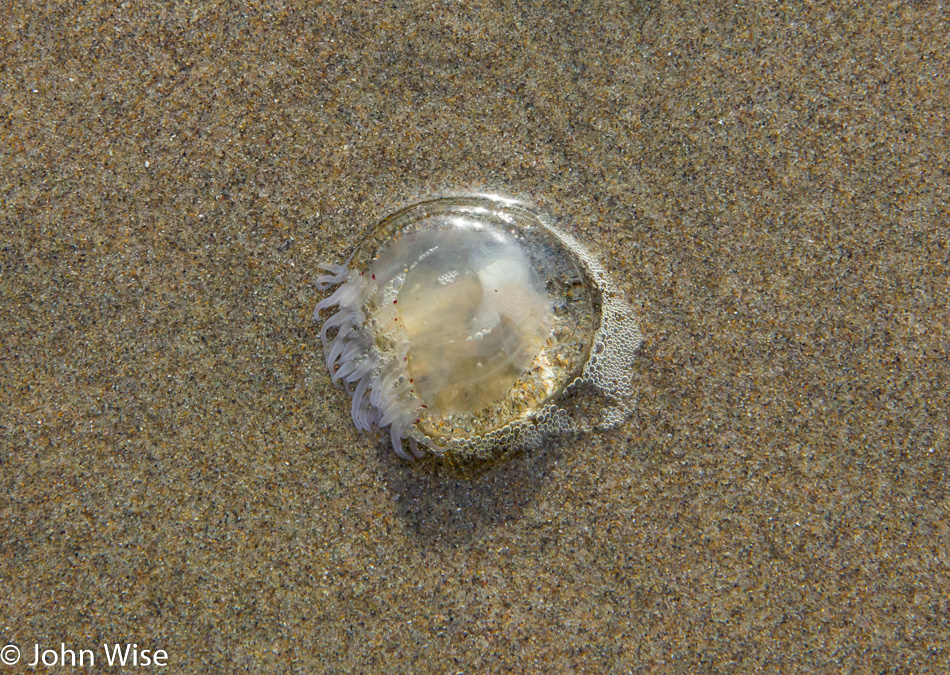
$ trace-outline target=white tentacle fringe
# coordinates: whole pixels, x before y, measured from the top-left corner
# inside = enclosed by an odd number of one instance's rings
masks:
[[[411,389],[405,367],[407,347],[397,351],[395,355],[386,356],[375,348],[375,339],[362,307],[374,290],[374,283],[340,265],[320,264],[319,267],[330,273],[317,278],[316,287],[322,291],[339,286],[332,294],[318,303],[314,312],[314,319],[320,322],[320,312],[337,308],[321,325],[320,336],[328,369],[334,382],[342,384],[349,392],[351,386],[355,388],[352,393],[351,416],[356,427],[363,431],[390,426],[390,438],[394,449],[399,456],[409,460],[422,455],[417,443],[410,435],[422,405]],[[410,437],[411,455],[406,453],[403,440]]]

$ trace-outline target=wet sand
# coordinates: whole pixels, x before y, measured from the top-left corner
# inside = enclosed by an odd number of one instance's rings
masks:
[[[103,643],[167,651],[170,673],[289,672],[939,672],[950,669],[950,430],[950,227],[950,21],[941,4],[806,4],[767,10],[757,4],[579,3],[190,3],[164,9],[133,2],[71,8],[55,3],[6,11],[0,27],[0,643],[17,645],[26,663],[36,648],[93,649],[96,669],[107,673]],[[378,437],[354,431],[346,397],[327,378],[312,317],[317,261],[340,261],[364,228],[398,205],[444,190],[490,191],[527,198],[603,257],[640,316],[645,341],[636,367],[637,413],[619,430],[557,442],[468,478],[434,463],[406,464]]]

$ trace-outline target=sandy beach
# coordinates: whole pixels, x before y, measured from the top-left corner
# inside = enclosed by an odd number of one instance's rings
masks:
[[[18,3],[0,12],[0,664],[0,670],[124,672],[113,647],[143,668],[178,673],[936,673],[950,671],[950,29],[947,6],[931,2],[878,3],[464,2],[196,2],[161,5],[132,2]],[[469,476],[437,462],[404,462],[383,434],[359,433],[350,419],[349,398],[327,375],[315,323],[317,262],[341,262],[365,229],[398,207],[446,191],[489,192],[525,199],[600,256],[638,315],[644,340],[635,366],[636,412],[617,430],[561,439]]]

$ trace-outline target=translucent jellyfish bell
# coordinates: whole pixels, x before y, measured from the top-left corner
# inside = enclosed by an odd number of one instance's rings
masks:
[[[537,445],[545,435],[616,425],[630,410],[632,358],[641,340],[631,308],[619,298],[601,264],[572,237],[556,229],[524,205],[494,197],[476,196],[439,199],[418,203],[389,216],[367,234],[345,265],[320,265],[329,273],[317,280],[319,290],[336,289],[315,307],[316,320],[324,309],[333,311],[323,322],[320,334],[330,375],[352,394],[351,415],[358,429],[389,428],[392,445],[400,456],[408,457],[403,443],[407,438],[413,455],[450,453],[461,458],[483,459],[519,448]]]

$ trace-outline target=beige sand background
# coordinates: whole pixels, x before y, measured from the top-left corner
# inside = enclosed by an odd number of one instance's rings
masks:
[[[164,5],[132,0],[120,3],[4,3],[0,19],[0,637],[31,655],[34,645],[83,648],[124,641],[169,652],[169,673],[946,672],[950,666],[950,523],[948,519],[950,223],[950,23],[943,3],[449,2],[183,2]],[[397,459],[383,440],[353,430],[346,396],[327,380],[313,325],[315,262],[341,259],[363,228],[399,204],[445,189],[490,190],[529,198],[603,256],[641,318],[646,339],[636,370],[638,413],[619,431],[555,443],[471,479]]]

